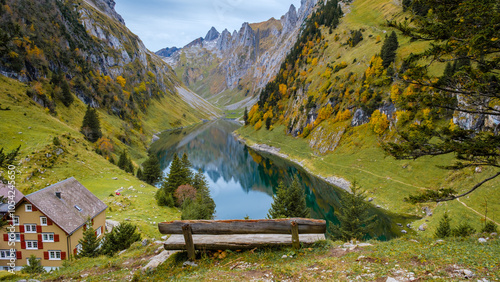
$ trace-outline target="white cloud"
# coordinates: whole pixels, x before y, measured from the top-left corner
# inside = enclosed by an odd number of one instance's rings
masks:
[[[147,47],[152,51],[156,51],[162,48],[175,46],[182,47],[198,37],[204,37],[212,25],[220,32],[226,28],[231,32],[240,28],[243,21],[251,23],[265,21],[272,17],[279,18],[288,11],[290,5],[294,4],[298,10],[300,4],[300,0],[279,1],[275,0],[254,0],[250,1],[238,0],[147,0],[140,1],[131,0],[116,0],[116,10],[124,19],[128,28],[142,39]]]

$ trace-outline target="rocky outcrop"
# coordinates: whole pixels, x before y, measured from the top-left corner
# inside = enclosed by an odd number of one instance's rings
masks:
[[[125,26],[125,22],[122,17],[118,14],[114,8],[116,4],[114,0],[85,0],[88,4],[99,10],[103,13],[121,23]]]
[[[215,40],[219,38],[220,34],[215,28],[216,27],[212,27],[207,34],[204,39],[206,41],[211,41]]]
[[[179,48],[175,47],[167,48],[169,47],[165,48],[164,48],[154,53],[156,54],[163,57],[169,57],[177,51],[180,50]]]
[[[351,122],[351,126],[359,126],[368,122],[369,120],[369,116],[360,108],[361,109],[357,109],[354,114]]]
[[[294,5],[292,4],[290,7],[289,11],[283,16],[281,18],[281,23],[283,27],[283,33],[287,33],[291,31],[295,27],[298,20],[297,10],[296,9]]]

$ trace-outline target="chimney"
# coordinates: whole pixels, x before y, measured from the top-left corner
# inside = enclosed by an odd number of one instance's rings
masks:
[[[56,197],[60,199],[61,199],[61,192],[55,192]]]

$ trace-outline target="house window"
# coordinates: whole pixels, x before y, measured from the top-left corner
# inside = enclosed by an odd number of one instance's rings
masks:
[[[101,232],[102,227],[98,227],[95,231],[96,233],[96,237],[97,237],[101,236],[102,230]]]
[[[36,241],[26,241],[26,249],[37,250],[38,248],[38,242]]]
[[[11,254],[10,250],[0,250],[0,260],[7,260],[11,258]]]
[[[61,251],[49,251],[49,260],[61,260]]]
[[[36,224],[26,224],[24,225],[25,227],[25,233],[36,233]]]
[[[43,233],[42,236],[42,241],[45,242],[54,242],[54,233]]]
[[[28,212],[32,212],[32,205],[30,204],[25,204],[25,211]]]
[[[18,226],[19,224],[19,216],[14,216],[13,218],[13,222],[15,226]]]
[[[42,226],[47,226],[47,217],[40,217],[40,221]]]

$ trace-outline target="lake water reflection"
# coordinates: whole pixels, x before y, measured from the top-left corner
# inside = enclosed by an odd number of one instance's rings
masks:
[[[151,148],[152,152],[157,154],[166,175],[169,171],[168,167],[175,153],[181,155],[186,151],[194,170],[201,169],[208,180],[211,194],[216,204],[216,219],[243,219],[246,215],[252,219],[265,218],[272,202],[273,191],[280,181],[290,184],[294,175],[299,176],[305,191],[307,204],[311,211],[311,217],[325,219],[334,223],[338,222],[334,215],[334,211],[338,208],[345,192],[305,172],[292,163],[272,155],[258,153],[250,149],[235,139],[232,132],[241,126],[237,123],[225,120],[217,120],[186,128],[164,132]],[[380,239],[388,239],[398,235],[393,223],[395,216],[386,214],[379,209],[372,207],[371,212],[378,215],[376,231],[371,235]],[[399,222],[405,222],[404,218],[398,218]]]

